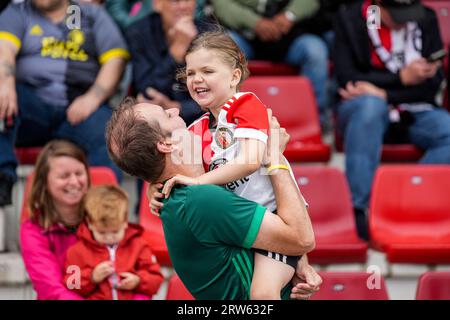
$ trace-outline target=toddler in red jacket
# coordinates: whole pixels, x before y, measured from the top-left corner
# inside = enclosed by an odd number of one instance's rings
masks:
[[[67,251],[64,285],[87,299],[98,300],[124,300],[135,299],[137,295],[145,295],[150,297],[158,291],[163,278],[155,258],[147,242],[142,236],[143,230],[141,226],[128,223],[128,196],[123,190],[114,185],[92,187],[86,195],[83,203],[86,216],[85,223],[81,224],[77,232],[78,242]]]

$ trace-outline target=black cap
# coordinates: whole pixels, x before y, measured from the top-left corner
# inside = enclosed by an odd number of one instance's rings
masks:
[[[409,21],[416,21],[424,18],[425,14],[425,9],[422,5],[420,0],[381,0],[381,5],[386,9],[387,9],[390,14],[395,22],[400,24],[405,23]]]

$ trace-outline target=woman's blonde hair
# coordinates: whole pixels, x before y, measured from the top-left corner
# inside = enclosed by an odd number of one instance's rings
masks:
[[[84,164],[88,178],[88,186],[90,186],[90,182],[89,169],[85,153],[77,146],[70,142],[62,140],[55,140],[46,144],[38,157],[35,168],[33,181],[27,203],[31,214],[30,219],[36,222],[46,230],[61,219],[55,211],[52,197],[49,192],[47,184],[50,168],[49,161],[51,158],[55,158],[65,156],[73,158]],[[83,215],[80,202],[80,217]]]
[[[191,43],[186,53],[186,56],[203,48],[209,50],[214,50],[223,60],[226,63],[233,69],[237,68],[241,70],[241,78],[237,88],[247,79],[250,74],[246,57],[235,42],[226,31],[218,27],[217,30],[201,33],[196,36]],[[177,73],[176,79],[186,84],[186,68],[182,68]]]

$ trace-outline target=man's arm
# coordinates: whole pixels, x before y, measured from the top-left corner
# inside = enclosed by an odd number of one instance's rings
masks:
[[[6,40],[0,39],[0,120],[17,114],[17,100],[15,84],[15,60],[19,49],[15,45],[10,42]]]
[[[85,11],[95,18],[93,28],[94,40],[99,63],[101,67],[94,82],[88,91],[74,100],[67,110],[67,116],[68,120],[72,125],[76,125],[89,117],[100,105],[104,101],[113,94],[115,89],[121,78],[125,65],[125,61],[129,59],[129,54],[126,48],[125,42],[117,26],[112,19],[102,7],[96,6],[89,6],[91,11]]]
[[[226,26],[234,30],[247,29],[253,30],[255,28],[257,21],[263,17],[256,13],[256,8],[251,8],[241,4],[241,1],[235,0],[211,0],[215,13],[220,21]]]
[[[265,214],[255,241],[253,247],[281,253],[288,255],[302,255],[313,250],[315,246],[314,234],[309,216],[303,199],[298,191],[288,170],[281,170],[276,174],[271,176],[271,180],[275,193],[278,208],[277,215],[273,214],[268,210]],[[283,159],[278,163],[286,165]]]
[[[306,207],[304,200],[291,175],[289,170],[280,170],[275,174],[270,176],[276,199],[277,205],[277,216],[267,211],[263,218],[259,231],[253,245],[253,247],[281,253],[288,255],[302,255],[314,249],[315,243],[314,235],[311,222]],[[268,113],[270,121],[271,134],[270,135],[267,150],[269,154],[268,158],[270,165],[288,165],[282,154],[289,139],[289,137],[284,128],[280,128],[279,124],[275,117],[272,117],[272,112],[269,108]],[[277,135],[279,139],[272,139]],[[278,146],[274,145],[277,140]]]
[[[126,63],[125,59],[121,57],[116,57],[109,60],[101,67],[94,83],[90,88],[86,94],[91,94],[97,98],[100,104],[101,103],[111,96],[115,91],[118,84],[123,74]]]
[[[296,17],[296,21],[294,22],[298,22],[310,17],[317,13],[320,8],[320,4],[318,0],[291,0],[290,2],[283,11],[284,12],[288,11],[293,13]]]
[[[67,111],[67,116],[69,121],[73,126],[85,120],[108,98],[113,94],[122,76],[125,65],[125,59],[121,57],[114,57],[103,64],[97,76],[95,81],[88,91],[83,95],[76,98],[69,107]]]

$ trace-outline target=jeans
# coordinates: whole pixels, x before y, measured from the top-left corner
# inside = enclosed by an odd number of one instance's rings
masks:
[[[58,106],[50,105],[42,101],[35,93],[31,86],[20,84],[16,85],[19,109],[19,115],[14,118],[13,126],[4,132],[0,132],[0,172],[11,177],[16,181],[17,180],[16,169],[18,163],[14,153],[14,145],[27,146],[38,146],[44,144],[52,139],[65,139],[71,141],[83,149],[86,153],[90,165],[95,166],[106,166],[112,168],[120,181],[122,174],[109,158],[104,137],[105,127],[111,116],[112,110],[106,103],[102,104],[98,109],[85,120],[74,127],[67,121],[66,116],[67,106]]]
[[[308,78],[311,82],[317,101],[321,123],[327,120],[326,115],[328,103],[327,93],[328,69],[328,51],[326,43],[318,36],[310,34],[304,34],[294,39],[287,51],[284,58],[284,62],[294,66],[298,66],[302,75]],[[244,53],[247,59],[250,60],[255,58],[255,51],[250,41],[249,41],[239,34],[231,30],[230,35]]]
[[[389,125],[389,108],[386,100],[373,96],[368,95],[358,97],[342,103],[338,106],[338,124],[341,131],[344,135],[344,142],[346,173],[352,195],[352,201],[355,208],[365,209],[368,205],[374,175],[380,161],[384,135]],[[407,137],[409,142],[426,151],[419,163],[426,164],[450,164],[450,114],[442,109],[435,108],[431,110],[412,113],[413,122],[408,128]]]

